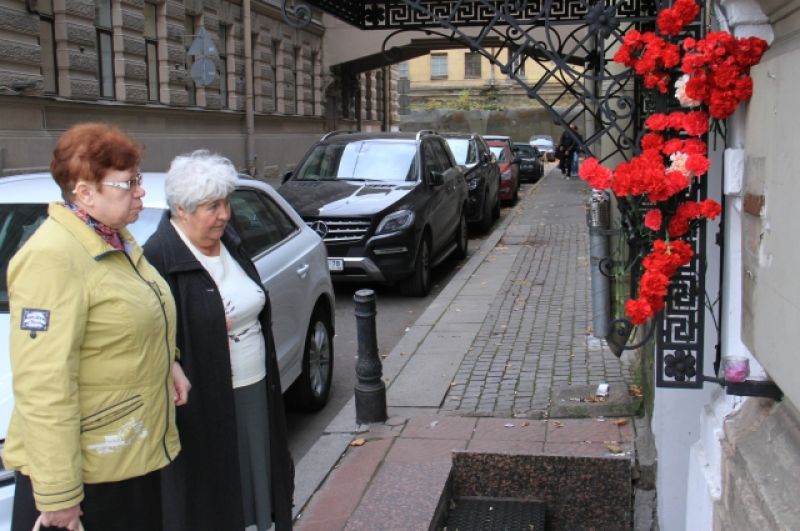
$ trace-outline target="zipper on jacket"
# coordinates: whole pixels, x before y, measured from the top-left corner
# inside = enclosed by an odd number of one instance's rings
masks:
[[[173,354],[170,350],[169,341],[169,326],[164,303],[159,292],[153,284],[144,278],[129,256],[127,252],[119,251],[123,253],[131,266],[137,275],[150,289],[154,294],[158,300],[165,326],[165,343],[167,355],[167,383],[165,387],[166,401],[166,419],[162,441],[162,447],[165,455],[170,463],[174,459],[170,456],[166,441],[166,437],[169,430],[170,414],[169,402],[170,398],[169,378],[173,361]]]

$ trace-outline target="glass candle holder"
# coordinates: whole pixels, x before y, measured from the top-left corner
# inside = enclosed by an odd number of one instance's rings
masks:
[[[744,382],[749,375],[749,359],[744,357],[723,357],[722,364],[724,379],[728,382],[737,383]]]

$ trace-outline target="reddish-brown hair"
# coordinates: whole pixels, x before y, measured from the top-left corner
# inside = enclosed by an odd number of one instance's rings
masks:
[[[61,189],[65,200],[71,199],[75,184],[80,180],[98,184],[109,170],[127,170],[137,168],[142,156],[143,148],[139,143],[116,127],[108,124],[100,123],[82,123],[69,128],[60,138],[55,146],[53,159],[50,166],[52,176]]]

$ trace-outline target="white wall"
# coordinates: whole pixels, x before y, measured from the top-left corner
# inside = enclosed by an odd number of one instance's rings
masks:
[[[659,523],[662,530],[709,530],[713,528],[714,504],[721,496],[721,464],[723,458],[720,443],[725,418],[742,405],[745,399],[727,396],[722,388],[708,383],[702,392],[657,390],[653,425],[658,453],[658,501]],[[721,355],[744,356],[751,359],[751,377],[762,378],[766,375],[741,340],[742,301],[742,185],[744,178],[745,123],[747,108],[743,107],[728,120],[727,139],[729,148],[724,152],[724,173],[710,178],[724,181],[725,218],[724,222],[723,277],[721,294],[720,329]],[[754,35],[771,40],[772,34],[766,18],[753,0],[723,1],[716,11],[721,28],[731,31],[738,37]],[[713,340],[707,349],[705,374],[713,376]],[[716,337],[713,321],[706,319],[706,337]],[[719,270],[717,262],[709,261],[709,270]],[[683,422],[688,416],[693,420]]]

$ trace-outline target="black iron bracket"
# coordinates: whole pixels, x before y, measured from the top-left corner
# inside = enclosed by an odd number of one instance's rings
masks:
[[[783,391],[774,383],[769,381],[747,380],[743,382],[729,382],[722,378],[703,376],[703,381],[708,382],[717,383],[725,389],[727,395],[767,398],[777,401],[781,401],[783,397]]]

